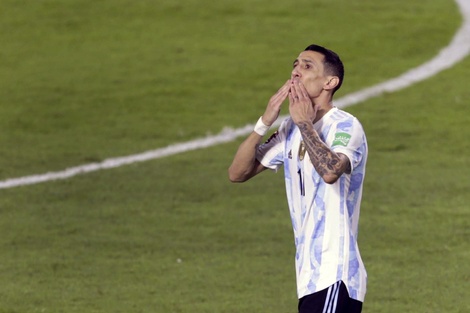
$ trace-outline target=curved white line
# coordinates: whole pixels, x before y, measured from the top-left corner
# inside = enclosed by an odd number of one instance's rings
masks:
[[[407,87],[415,83],[426,79],[442,71],[451,67],[465,58],[470,52],[470,1],[466,0],[456,0],[463,17],[463,24],[454,36],[450,44],[444,48],[431,60],[418,67],[414,68],[395,78],[379,84],[348,95],[335,102],[335,105],[339,107],[345,107],[365,101],[365,100],[382,94],[385,92],[393,92]]]
[[[434,58],[418,67],[414,68],[403,74],[397,77],[376,85],[345,96],[335,101],[335,105],[342,108],[362,102],[370,98],[378,96],[386,92],[393,92],[407,87],[415,83],[426,79],[442,71],[451,67],[465,58],[470,52],[470,1],[466,0],[456,0],[463,17],[463,23],[453,38],[450,44],[441,50]],[[9,179],[0,181],[0,189],[4,189],[50,181],[69,178],[81,174],[123,166],[128,164],[156,159],[180,153],[204,148],[232,141],[241,136],[245,136],[251,132],[255,125],[246,125],[245,127],[234,129],[225,129],[219,134],[182,143],[172,145],[162,148],[128,156],[107,159],[99,163],[95,163],[87,164],[70,168],[60,171]],[[277,120],[280,121],[288,116],[282,116]]]

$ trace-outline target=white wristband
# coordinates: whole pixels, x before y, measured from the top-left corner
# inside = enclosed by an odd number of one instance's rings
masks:
[[[270,126],[265,125],[262,120],[262,117],[260,117],[256,124],[254,128],[254,132],[255,132],[261,136],[267,135],[266,134],[268,130],[269,130]]]

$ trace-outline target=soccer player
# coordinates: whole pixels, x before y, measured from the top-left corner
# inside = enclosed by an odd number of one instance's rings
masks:
[[[295,259],[299,313],[334,312],[361,313],[366,291],[367,274],[359,252],[357,241],[359,215],[368,149],[364,131],[360,123],[354,116],[335,107],[333,103],[333,95],[341,86],[344,74],[343,63],[335,52],[317,45],[310,45],[295,59],[290,79],[272,96],[263,115],[259,119],[253,131],[241,144],[229,169],[229,177],[232,182],[244,182],[267,169],[275,170],[284,165],[287,198],[293,227],[296,249]],[[279,128],[266,142],[262,143],[262,138],[279,116],[281,105],[288,98],[290,116],[282,122]]]

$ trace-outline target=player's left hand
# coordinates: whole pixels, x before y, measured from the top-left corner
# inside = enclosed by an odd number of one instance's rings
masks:
[[[298,80],[294,79],[292,82],[289,93],[289,109],[290,115],[295,124],[306,121],[311,122],[315,119],[317,113],[318,107],[314,106],[312,102],[304,85]]]

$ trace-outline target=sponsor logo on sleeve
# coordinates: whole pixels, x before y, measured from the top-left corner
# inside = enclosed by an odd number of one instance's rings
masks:
[[[340,132],[335,134],[335,138],[333,142],[332,146],[347,146],[350,140],[351,136],[350,134],[342,132]]]

